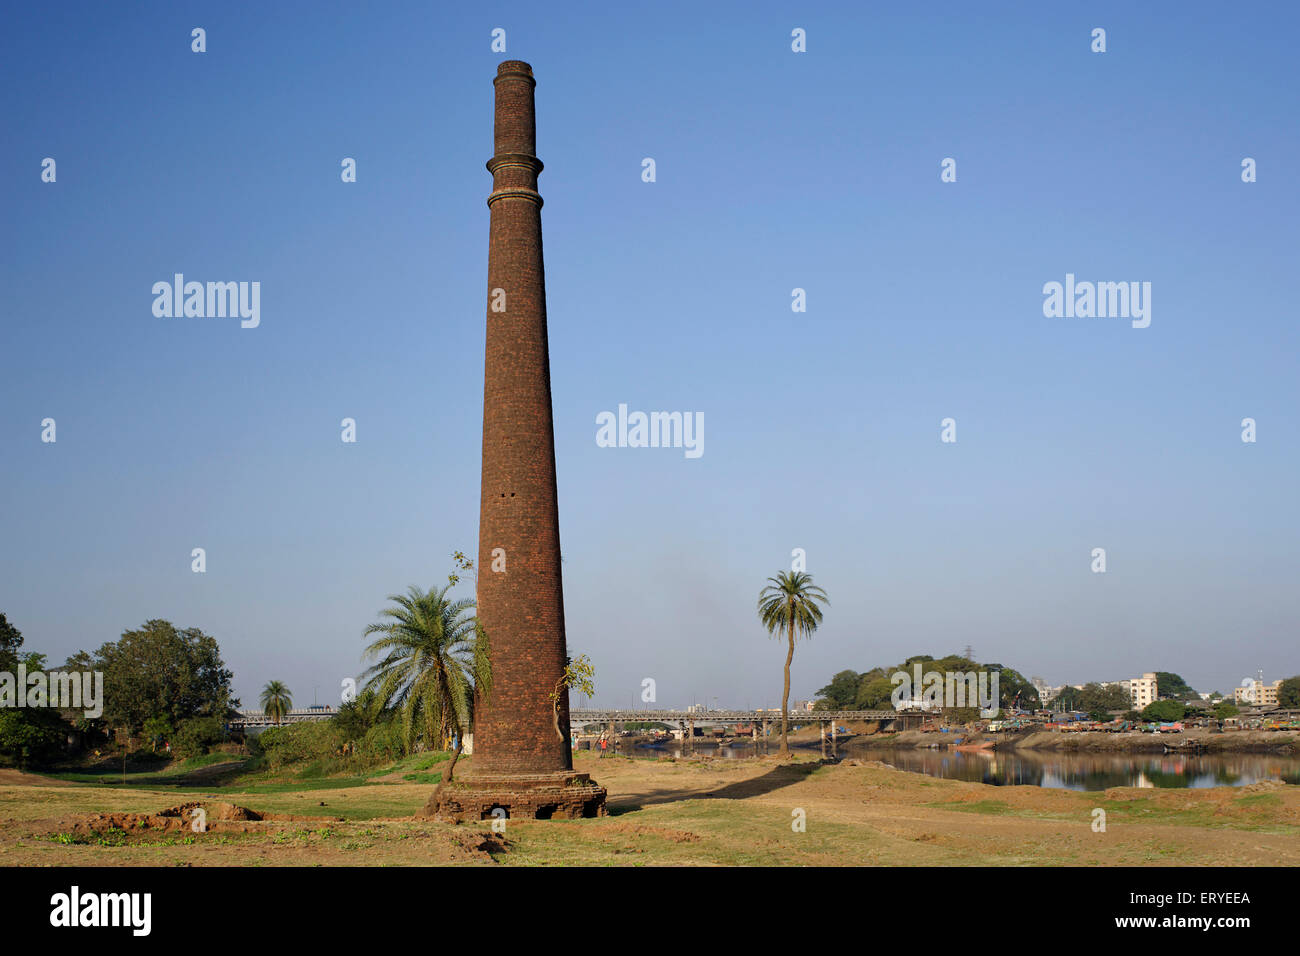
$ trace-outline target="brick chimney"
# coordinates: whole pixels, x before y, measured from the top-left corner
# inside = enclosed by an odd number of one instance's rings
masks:
[[[536,156],[533,71],[527,63],[513,60],[500,63],[495,81],[495,155],[486,163],[494,184],[487,201],[490,211],[482,465],[477,592],[479,618],[488,636],[493,680],[491,693],[476,700],[472,767],[431,801],[428,811],[450,819],[486,819],[500,806],[512,817],[571,817],[604,814],[605,791],[572,769],[567,691],[561,691],[557,734],[550,695],[563,675],[566,653],[541,222],[542,201],[536,181],[544,165]]]

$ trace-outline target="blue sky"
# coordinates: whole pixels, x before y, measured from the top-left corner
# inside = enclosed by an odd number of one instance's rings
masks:
[[[530,61],[538,78],[537,106],[568,640],[596,663],[598,704],[631,705],[652,676],[662,705],[778,703],[783,655],[753,613],[759,587],[801,547],[833,603],[817,636],[795,653],[794,697],[809,696],[835,673],[963,648],[1061,684],[1175,669],[1199,689],[1225,690],[1262,667],[1268,680],[1297,673],[1297,328],[1293,317],[1299,140],[1294,7],[1193,4],[939,4],[901,11],[856,4],[493,5],[486,11],[440,5],[53,4],[12,10],[1,43],[7,133],[0,153],[4,310],[0,331],[0,610],[55,662],[157,616],[216,635],[246,705],[268,678],[284,679],[300,703],[337,701],[341,679],[358,674],[363,632],[392,592],[446,581],[452,550],[476,551],[493,76],[502,58]],[[179,271],[196,280],[261,282],[261,321],[155,318],[150,287]],[[596,447],[595,416],[618,407],[703,412],[706,452]],[[1042,286],[1065,278],[1152,283],[1152,321],[1044,317]],[[358,182],[340,182],[341,158],[357,159]],[[191,28],[207,30],[207,53],[190,52]],[[342,418],[357,419],[358,442],[340,442]],[[957,443],[939,442],[944,417],[957,419]],[[939,181],[943,158],[957,159],[957,183]],[[207,573],[190,572],[192,548],[207,550]],[[1092,28],[1107,29],[1107,52],[1090,52]],[[1241,442],[1242,418],[1257,419],[1258,442]],[[1107,549],[1107,573],[1090,572],[1094,547]],[[1258,182],[1241,182],[1242,158],[1257,160]],[[40,442],[43,418],[57,420],[57,443]],[[41,182],[42,158],[57,160],[57,183]],[[790,51],[793,28],[807,30],[807,53]],[[807,313],[791,312],[793,288],[807,290]],[[656,159],[657,182],[641,181],[642,158]],[[506,54],[489,48],[496,27],[506,29]]]

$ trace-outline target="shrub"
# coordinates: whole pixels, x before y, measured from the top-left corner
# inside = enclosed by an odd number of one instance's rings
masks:
[[[214,717],[199,717],[182,721],[173,737],[173,750],[183,756],[190,757],[206,754],[210,746],[222,742],[226,737],[225,725],[221,719]]]
[[[70,728],[56,713],[45,709],[24,709],[20,710],[0,710],[0,760],[15,764],[21,768],[33,765],[44,765],[56,760],[63,751]]]
[[[265,756],[270,767],[278,768],[295,763],[336,756],[341,753],[344,740],[341,732],[328,721],[307,721],[286,726],[268,729],[260,734],[257,740],[258,747]]]
[[[407,751],[406,742],[402,733],[400,721],[395,718],[370,728],[361,740],[354,743],[354,753],[363,763],[373,763],[396,760],[406,755]]]

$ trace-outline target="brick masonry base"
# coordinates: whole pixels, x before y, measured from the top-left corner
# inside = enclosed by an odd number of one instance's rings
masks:
[[[455,823],[493,819],[492,810],[503,808],[510,819],[573,819],[606,815],[606,789],[594,783],[586,773],[563,771],[554,773],[485,775],[458,777],[451,784],[438,787],[419,815]]]

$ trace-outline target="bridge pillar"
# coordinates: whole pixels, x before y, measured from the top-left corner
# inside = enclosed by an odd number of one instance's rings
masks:
[[[837,740],[837,721],[832,721],[831,726],[831,749],[832,757],[838,759]]]
[[[694,737],[695,723],[692,718],[689,722],[689,733],[688,737],[689,743],[689,748],[692,753],[694,750]]]
[[[824,760],[827,755],[827,746],[826,748],[827,738],[826,725],[825,721],[819,721],[819,731],[821,755]]]

